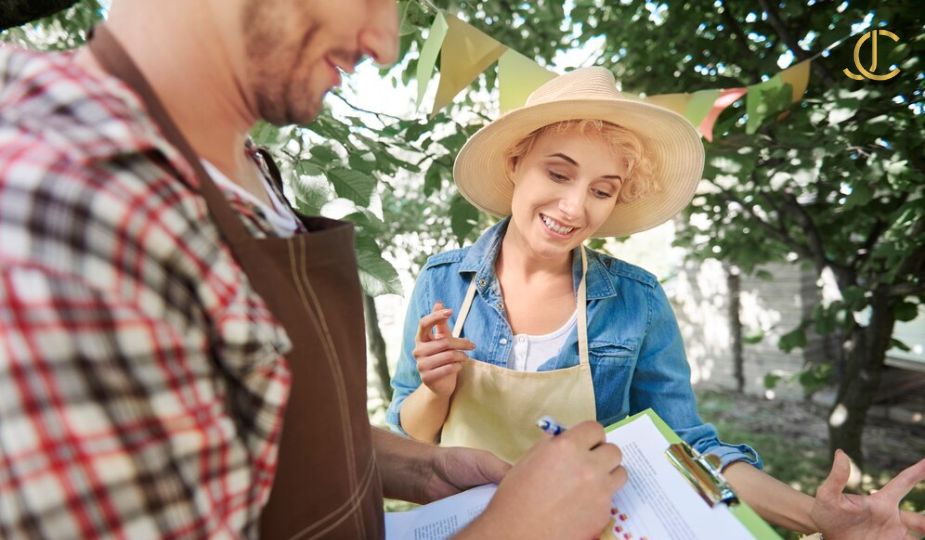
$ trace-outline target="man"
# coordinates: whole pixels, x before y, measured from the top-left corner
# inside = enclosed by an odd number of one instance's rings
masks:
[[[268,177],[273,168],[247,142],[247,133],[259,118],[279,125],[310,122],[321,109],[324,94],[365,55],[385,65],[396,60],[397,10],[393,0],[138,0],[117,2],[89,48],[66,54],[43,54],[6,49],[0,52],[0,493],[0,537],[374,537],[382,534],[381,496],[424,502],[505,477],[490,508],[463,534],[481,538],[522,536],[591,537],[606,523],[610,495],[626,478],[618,448],[605,443],[601,426],[588,422],[542,444],[514,469],[486,452],[425,446],[369,427],[365,409],[365,346],[350,232],[334,221],[295,219]]]

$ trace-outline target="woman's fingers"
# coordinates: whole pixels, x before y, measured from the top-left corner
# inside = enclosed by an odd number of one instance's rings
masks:
[[[453,363],[446,364],[431,370],[421,372],[421,379],[424,384],[428,384],[443,378],[443,377],[457,373],[462,367],[462,363],[458,362],[451,362]]]
[[[446,321],[452,312],[452,309],[439,309],[421,318],[419,322],[419,326],[417,340],[420,343],[425,343],[434,340],[433,329],[438,323]]]
[[[450,350],[427,357],[418,361],[417,365],[419,371],[422,375],[426,372],[431,371],[449,364],[458,364],[466,361],[469,358],[461,351]]]
[[[475,348],[475,344],[468,340],[460,338],[454,338],[450,337],[431,341],[424,343],[419,343],[412,352],[412,355],[419,360],[447,350],[471,350]]]

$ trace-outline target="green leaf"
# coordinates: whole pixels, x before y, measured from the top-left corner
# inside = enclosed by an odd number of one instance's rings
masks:
[[[334,187],[335,191],[339,197],[345,198],[361,206],[368,206],[377,183],[376,179],[371,175],[355,170],[338,167],[328,171],[327,175]]]
[[[281,129],[265,121],[260,121],[252,128],[250,135],[254,142],[259,146],[269,147],[278,143],[280,139]]]
[[[778,347],[785,352],[789,352],[798,347],[805,347],[807,340],[804,325],[802,324],[790,332],[781,336],[778,342]]]
[[[452,200],[450,209],[451,217],[451,229],[461,247],[466,238],[473,230],[477,226],[478,218],[478,210],[469,203],[461,196],[457,194]]]
[[[312,176],[320,176],[324,174],[324,170],[321,166],[308,160],[300,160],[296,165],[296,169],[297,173],[301,175]]]
[[[832,364],[828,363],[822,364],[814,364],[804,370],[798,374],[797,379],[800,384],[807,392],[812,393],[817,391],[829,385],[832,380],[834,369]]]
[[[906,322],[914,320],[918,317],[918,304],[907,302],[903,302],[894,307],[894,313],[898,321]]]
[[[772,389],[776,387],[776,386],[783,377],[779,374],[773,372],[769,372],[765,374],[763,380],[763,384],[766,389]]]
[[[433,161],[431,165],[426,172],[424,185],[423,187],[424,195],[428,196],[440,189],[442,185],[444,166],[437,161]]]
[[[338,154],[329,147],[321,145],[315,145],[310,150],[311,155],[320,163],[333,163],[340,162],[340,158]]]
[[[375,169],[375,162],[364,159],[364,154],[355,153],[351,153],[348,158],[348,162],[351,168],[364,172],[371,175]]]
[[[357,262],[361,284],[365,292],[371,296],[378,296],[384,294],[402,294],[402,288],[396,269],[382,257],[380,248],[372,237],[358,235],[356,240]]]
[[[760,329],[752,329],[747,332],[743,335],[743,339],[744,343],[752,345],[758,344],[764,339],[765,335],[764,331]]]
[[[323,180],[318,179],[313,182],[309,181],[301,181],[297,180],[290,183],[295,195],[295,204],[300,213],[307,215],[319,215],[323,206],[330,200],[329,189]]]

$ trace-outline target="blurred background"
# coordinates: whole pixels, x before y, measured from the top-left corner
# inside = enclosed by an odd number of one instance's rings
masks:
[[[381,425],[390,396],[389,377],[398,357],[405,304],[418,269],[429,255],[472,242],[491,221],[459,197],[451,178],[453,158],[468,136],[499,113],[498,71],[490,65],[446,107],[431,111],[437,82],[416,79],[417,65],[437,13],[454,16],[555,73],[593,64],[611,68],[625,92],[654,95],[747,87],[748,95],[722,110],[713,129],[702,186],[688,211],[670,223],[627,239],[596,241],[593,246],[656,273],[670,295],[681,325],[703,416],[716,424],[725,441],[752,443],[764,457],[770,473],[811,494],[826,474],[834,448],[845,449],[859,467],[852,486],[860,491],[879,488],[888,477],[925,456],[925,72],[925,11],[918,2],[760,0],[756,2],[654,2],[583,0],[556,2],[402,0],[400,4],[401,52],[397,65],[381,69],[365,63],[325,100],[328,106],[315,123],[304,127],[257,126],[252,136],[278,156],[291,200],[305,212],[352,220],[358,228],[357,251],[364,286],[369,354],[369,410],[372,421]],[[69,49],[83,42],[86,30],[105,17],[109,2],[96,0],[0,0],[0,41],[41,49]],[[793,102],[774,85],[780,71],[811,59],[806,94]],[[899,40],[880,38],[877,50],[858,39],[877,28],[890,31]],[[925,488],[918,488],[903,503],[910,509],[925,510]],[[859,66],[874,74],[898,73],[885,81],[860,75]]]

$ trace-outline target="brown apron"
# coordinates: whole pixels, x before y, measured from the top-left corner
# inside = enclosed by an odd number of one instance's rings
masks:
[[[252,285],[285,328],[294,347],[286,357],[293,377],[279,448],[277,472],[268,501],[261,514],[261,538],[383,538],[382,488],[371,440],[366,398],[366,353],[362,299],[355,259],[353,228],[350,223],[322,218],[301,218],[309,232],[289,238],[253,238],[202,166],[199,159],[167,114],[143,76],[105,25],[97,28],[89,47],[102,67],[135,90],[167,140],[181,153],[195,172],[211,216]]]

